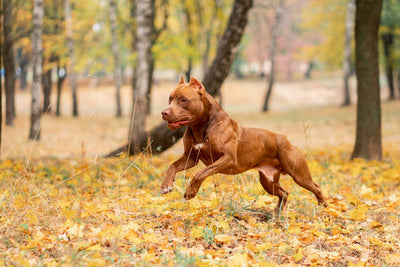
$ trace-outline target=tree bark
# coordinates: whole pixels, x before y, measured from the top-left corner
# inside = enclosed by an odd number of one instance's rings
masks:
[[[26,54],[24,50],[22,47],[18,49],[19,65],[20,71],[20,75],[19,79],[20,81],[19,88],[22,90],[26,90],[27,86],[27,77],[28,71],[29,57],[27,53]]]
[[[151,68],[151,64],[152,56],[151,52],[153,27],[154,7],[154,2],[151,0],[141,0],[136,3],[136,20],[137,24],[136,37],[137,65],[136,66],[136,76],[134,92],[134,105],[132,111],[129,142],[131,150],[135,153],[141,153],[143,148],[140,143],[141,136],[145,134],[145,123],[147,103],[147,94],[149,86],[149,79]]]
[[[351,43],[354,27],[354,18],[355,0],[348,0],[347,7],[347,11],[345,25],[345,39],[343,59],[343,84],[344,100],[341,106],[348,106],[351,104],[350,91],[349,81],[351,72],[350,65],[351,67],[351,50],[352,52]]]
[[[3,57],[1,52],[0,51],[0,161],[1,161],[2,141],[2,134],[3,116],[3,88],[2,79],[1,70],[3,66]],[[3,50],[2,43],[0,40],[0,50],[1,51]],[[0,18],[0,32],[2,28],[2,21]]]
[[[358,100],[357,107],[356,140],[352,158],[364,158],[368,160],[380,160],[382,156],[381,117],[380,95],[379,74],[378,47],[378,31],[382,6],[382,0],[356,0],[356,19],[355,30],[356,52],[356,65],[357,87]]]
[[[110,0],[110,24],[111,28],[112,46],[112,50],[114,61],[114,76],[116,91],[115,95],[116,99],[116,117],[121,117],[122,115],[121,101],[120,96],[120,92],[122,84],[122,76],[120,63],[119,58],[119,47],[117,37],[117,22],[116,24],[117,16],[117,7],[116,0]]]
[[[399,98],[400,96],[400,67],[397,72],[397,80],[398,92]]]
[[[193,60],[192,52],[194,48],[194,39],[193,34],[192,23],[193,23],[190,9],[187,2],[188,1],[182,0],[183,10],[185,15],[186,23],[187,44],[189,48],[189,51],[187,61],[187,68],[185,74],[187,80],[190,80],[192,70]]]
[[[34,0],[33,13],[33,24],[32,45],[33,61],[32,59],[33,67],[32,97],[31,108],[31,124],[30,128],[29,139],[40,140],[40,128],[41,106],[41,90],[42,68],[42,30],[44,10],[43,4],[43,0]]]
[[[280,32],[280,26],[284,9],[284,4],[285,4],[284,0],[279,0],[277,5],[275,9],[275,20],[274,27],[272,33],[272,37],[270,51],[271,70],[268,79],[268,84],[267,93],[264,102],[262,110],[263,112],[267,112],[269,109],[269,103],[270,97],[272,93],[273,87],[275,80],[275,62],[276,48],[277,42]]]
[[[16,78],[15,73],[15,61],[13,48],[14,44],[12,33],[13,18],[12,11],[12,5],[11,0],[3,0],[3,11],[2,9],[3,17],[3,28],[4,44],[2,52],[3,52],[3,59],[5,74],[5,104],[6,106],[5,123],[8,126],[13,126],[16,115],[15,108],[15,82]]]
[[[381,37],[382,37],[384,51],[385,63],[385,72],[387,80],[389,91],[389,100],[395,100],[394,78],[394,75],[393,60],[391,57],[391,52],[393,48],[394,44],[394,35],[392,31],[391,29],[389,33],[383,33]]]
[[[68,47],[69,61],[68,69],[70,85],[72,94],[72,111],[74,117],[78,117],[78,110],[77,87],[77,75],[74,69],[75,67],[75,52],[73,36],[73,22],[72,17],[70,0],[64,0],[65,17],[66,25],[67,47]]]
[[[235,0],[231,14],[226,28],[217,48],[217,54],[213,62],[207,72],[203,81],[204,86],[210,94],[214,96],[218,93],[223,82],[229,74],[230,70],[237,46],[241,39],[248,20],[248,13],[253,4],[253,0]],[[141,151],[146,148],[150,149],[153,154],[158,154],[168,149],[180,139],[183,135],[185,128],[180,128],[173,131],[168,128],[166,123],[164,122],[158,125],[148,132],[141,135],[139,139]],[[106,157],[119,156],[121,153],[126,152],[131,155],[135,155],[135,152],[129,143],[107,154]]]
[[[44,95],[43,102],[43,113],[51,113],[51,101],[52,81],[52,69],[48,69],[42,76],[43,94]]]
[[[61,116],[60,108],[61,102],[61,95],[63,82],[64,82],[66,77],[66,73],[65,68],[60,68],[60,66],[57,66],[57,92],[56,111],[56,115],[57,117]]]

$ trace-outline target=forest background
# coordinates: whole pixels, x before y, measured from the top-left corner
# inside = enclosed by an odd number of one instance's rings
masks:
[[[362,3],[351,0],[201,1],[158,0],[148,1],[123,0],[97,1],[58,0],[48,1],[1,0],[1,77],[0,218],[0,265],[118,265],[125,264],[148,265],[249,265],[282,264],[351,266],[400,265],[400,210],[400,135],[400,2],[393,0],[385,0],[373,8],[378,14],[376,38],[377,64],[368,64],[377,68],[378,83],[361,94],[357,67],[357,16],[361,18]],[[163,129],[160,114],[180,76],[199,78],[233,118],[243,125],[264,128],[284,134],[306,154],[314,178],[328,195],[330,206],[326,208],[316,206],[312,197],[286,177],[282,182],[290,192],[289,208],[277,216],[272,213],[276,200],[264,192],[252,172],[237,176],[216,175],[208,179],[195,199],[186,202],[182,198],[185,186],[196,171],[186,172],[178,177],[175,191],[163,197],[158,191],[167,166],[183,151],[178,133]],[[374,128],[372,121],[360,125],[360,97],[369,95],[368,90],[379,93],[369,102],[380,107],[372,111],[379,119],[380,138],[376,147],[364,154],[363,148],[371,142],[357,142],[359,133]],[[240,36],[229,40],[229,26],[235,23],[233,16],[246,22],[235,26]],[[226,69],[226,75],[218,76],[215,66]],[[219,57],[224,50],[230,57]],[[103,158],[106,154],[120,158]]]

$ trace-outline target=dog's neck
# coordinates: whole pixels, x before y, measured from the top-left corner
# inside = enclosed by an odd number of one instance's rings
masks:
[[[206,92],[203,97],[204,111],[200,117],[198,121],[188,126],[197,144],[198,143],[202,143],[205,141],[208,130],[218,124],[218,120],[213,119],[220,116],[215,115],[220,112],[224,112],[217,102],[210,94]]]

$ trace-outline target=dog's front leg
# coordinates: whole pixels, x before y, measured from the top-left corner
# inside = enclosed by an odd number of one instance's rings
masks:
[[[199,162],[195,160],[195,159],[189,156],[185,153],[177,160],[171,164],[167,170],[166,175],[162,183],[161,188],[161,194],[165,194],[172,191],[173,189],[173,183],[175,179],[176,173],[193,167]]]
[[[184,197],[187,201],[188,200],[192,198],[196,195],[199,190],[201,184],[207,177],[220,172],[220,171],[225,170],[231,167],[233,162],[232,157],[228,155],[223,155],[216,161],[208,166],[204,169],[197,173],[195,175],[190,182],[186,189],[186,191]]]

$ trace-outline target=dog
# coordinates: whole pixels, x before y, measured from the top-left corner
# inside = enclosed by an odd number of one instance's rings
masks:
[[[327,206],[326,200],[319,186],[313,180],[305,158],[299,149],[291,144],[284,135],[277,134],[267,130],[255,128],[243,127],[233,120],[229,116],[206,90],[202,83],[192,77],[187,84],[182,75],[180,81],[169,97],[169,106],[161,112],[163,120],[167,122],[170,129],[187,126],[183,137],[184,151],[183,155],[169,166],[161,186],[161,193],[165,194],[173,190],[173,184],[177,172],[189,169],[197,165],[200,159],[206,167],[194,175],[186,189],[184,196],[186,200],[195,197],[203,181],[208,177],[217,173],[232,175],[239,174],[251,169],[257,169],[259,173],[259,179],[262,186],[268,193],[279,198],[276,209],[277,213],[284,208],[288,198],[288,192],[282,188],[279,182],[280,174],[289,174],[297,184],[315,194],[319,204]]]

